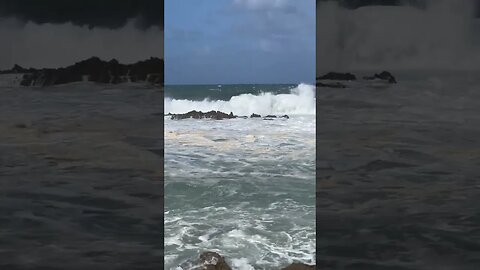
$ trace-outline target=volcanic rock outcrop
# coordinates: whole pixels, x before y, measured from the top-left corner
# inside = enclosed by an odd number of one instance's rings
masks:
[[[396,79],[395,78],[391,73],[387,71],[384,71],[379,74],[375,74],[372,76],[367,76],[363,77],[363,79],[368,80],[373,80],[378,79],[388,81],[388,82],[393,84],[397,83]]]
[[[246,116],[237,116],[232,113],[228,114],[220,111],[214,111],[214,110],[207,112],[193,110],[186,113],[180,114],[173,114],[169,113],[165,115],[169,116],[173,120],[179,120],[192,118],[195,119],[203,119],[207,118],[217,120],[229,119],[238,118],[245,118],[243,119],[249,118]],[[275,115],[268,115],[264,117],[264,120],[272,120],[279,117]],[[260,118],[262,116],[254,113],[249,117],[253,118]],[[279,118],[289,119],[289,115],[284,115]]]
[[[201,269],[212,270],[230,270],[232,269],[226,262],[224,257],[219,254],[215,252],[205,252],[200,255],[198,260],[195,264],[201,266]],[[311,270],[315,269],[315,265],[309,265],[301,263],[293,263],[286,267],[280,270]]]
[[[104,61],[97,57],[92,57],[88,59],[67,67],[57,68],[32,69],[32,68],[26,69],[16,64],[12,69],[0,72],[3,74],[24,73],[23,77],[20,83],[23,86],[40,86],[40,87],[70,83],[75,82],[86,81],[109,84],[115,84],[127,82],[145,82],[154,85],[162,85],[164,79],[163,75],[164,65],[164,60],[153,57],[147,60],[138,62],[133,64],[121,64],[115,59],[108,61]]]
[[[199,264],[203,266],[203,269],[208,270],[232,270],[229,265],[225,262],[225,260],[222,256],[215,252],[203,252],[199,257]]]
[[[209,118],[217,120],[230,119],[238,117],[232,114],[234,113],[227,114],[219,111],[212,111],[214,110],[205,113],[200,111],[196,111],[195,110],[182,114],[173,114],[171,115],[171,119],[176,120],[178,120],[190,118],[199,119]]]
[[[346,84],[337,81],[352,81],[356,80],[356,75],[349,73],[330,72],[322,76],[316,77],[316,87],[333,88],[347,88]],[[396,84],[397,82],[395,77],[388,71],[384,71],[378,74],[377,73],[372,76],[364,76],[363,79],[366,80],[381,80],[386,81],[391,84]],[[325,82],[325,80],[336,81],[338,82]]]

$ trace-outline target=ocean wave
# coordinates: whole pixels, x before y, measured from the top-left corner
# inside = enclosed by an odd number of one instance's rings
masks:
[[[201,101],[196,101],[184,99],[175,99],[167,98],[164,100],[165,110],[166,113],[185,113],[192,110],[207,111],[216,110],[228,113],[232,112],[236,115],[248,115],[255,113],[264,115],[269,114],[311,115],[315,115],[315,86],[301,83],[287,94],[276,94],[269,92],[265,92],[257,95],[249,94],[242,94],[237,96],[233,96],[230,100],[226,101],[220,100],[213,100],[205,99]]]

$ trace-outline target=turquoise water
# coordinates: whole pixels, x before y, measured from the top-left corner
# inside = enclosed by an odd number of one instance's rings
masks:
[[[176,120],[165,119],[165,269],[191,269],[197,256],[203,251],[218,251],[234,269],[277,269],[294,261],[315,263],[315,117],[313,87],[305,85],[298,86],[272,85],[262,87],[271,91],[262,94],[256,85],[232,86],[222,86],[218,93],[208,86],[166,87],[165,111],[187,111],[201,107],[205,110],[223,106],[232,110],[235,114],[256,112],[287,113],[291,118],[268,121],[262,119],[200,120],[196,119]],[[175,103],[170,97],[196,91],[189,100],[178,99]],[[212,95],[222,96],[223,100],[213,100]],[[174,89],[184,93],[180,94],[173,93]],[[211,101],[203,101],[208,96]]]

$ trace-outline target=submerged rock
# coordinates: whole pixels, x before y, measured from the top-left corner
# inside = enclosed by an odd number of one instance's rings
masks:
[[[229,119],[236,118],[236,116],[231,112],[228,114],[218,111],[212,111],[214,110],[205,113],[200,111],[196,111],[195,110],[182,114],[172,114],[170,119],[177,120],[185,119],[189,118],[200,119],[209,118],[217,120]]]
[[[356,76],[354,74],[348,73],[329,72],[329,73],[326,74],[317,78],[317,80],[344,80],[349,81],[356,80]]]
[[[397,83],[396,79],[395,78],[391,73],[387,71],[384,71],[379,74],[375,74],[372,76],[366,76],[362,78],[366,80],[371,80],[378,79],[388,81],[388,82],[393,84]]]

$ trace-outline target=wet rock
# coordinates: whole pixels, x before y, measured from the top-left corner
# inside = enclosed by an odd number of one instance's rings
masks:
[[[224,258],[219,254],[215,252],[203,252],[199,257],[199,261],[195,264],[200,266],[200,269],[213,270],[231,270],[231,268],[226,262]],[[280,270],[311,270],[315,269],[315,265],[309,265],[302,263],[293,263],[285,267]]]
[[[212,111],[214,110],[205,113],[200,111],[196,111],[195,110],[182,114],[172,114],[171,119],[174,120],[178,120],[185,119],[189,118],[200,119],[208,118],[218,120],[229,119],[236,118],[236,117],[232,112],[229,114],[224,113],[219,111]]]
[[[252,118],[259,118],[262,116],[254,113],[251,113],[253,114],[249,117]]]
[[[311,270],[315,269],[315,265],[309,265],[301,263],[292,263],[292,264],[284,268],[281,269],[284,270]]]
[[[277,116],[275,115],[269,115],[265,116],[265,118],[277,118]]]
[[[356,76],[354,74],[348,73],[329,72],[329,73],[326,74],[317,78],[317,80],[344,80],[349,81],[356,80]]]
[[[19,124],[14,125],[16,126],[14,127],[19,128],[23,129],[27,127],[25,124],[21,123]]]
[[[199,264],[203,265],[203,269],[210,270],[231,270],[230,266],[226,263],[224,258],[222,256],[215,252],[203,252],[199,257]]]
[[[372,76],[367,76],[363,77],[363,79],[368,80],[373,80],[378,79],[388,81],[388,82],[393,84],[397,83],[396,79],[391,73],[387,71],[384,71],[379,74],[375,74]]]
[[[290,117],[287,115],[283,115],[283,116],[280,117],[283,118],[289,119]]]
[[[26,69],[20,66],[16,65],[10,70],[2,71],[1,73],[25,73],[19,85],[26,86],[47,86],[63,84],[75,82],[86,81],[109,84],[115,84],[127,82],[144,82],[155,85],[163,85],[163,60],[158,58],[153,57],[149,59],[132,64],[121,64],[115,59],[108,61],[104,61],[97,57],[91,57],[91,58],[81,61],[70,66],[54,69],[50,68],[38,69]]]

